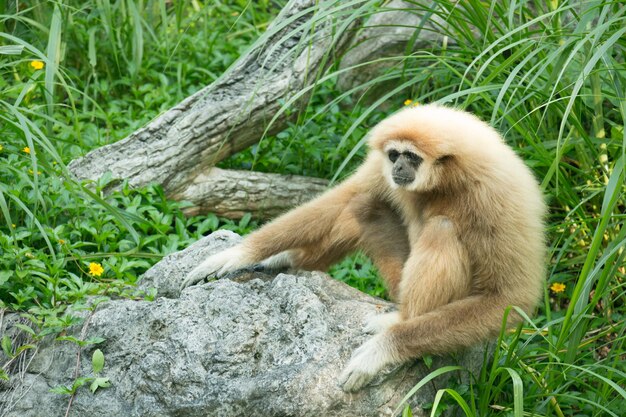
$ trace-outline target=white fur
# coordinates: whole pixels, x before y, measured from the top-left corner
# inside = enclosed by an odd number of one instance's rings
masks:
[[[396,311],[387,313],[379,314],[374,313],[370,315],[366,318],[366,323],[363,329],[364,332],[370,334],[375,334],[382,333],[390,327],[400,322],[401,318],[400,313]]]
[[[386,366],[395,362],[392,352],[390,348],[390,343],[385,334],[380,334],[373,337],[355,350],[350,360],[339,377],[339,384],[345,392],[355,392],[370,382],[375,376],[379,372]]]
[[[203,280],[208,276],[213,276],[220,277],[226,274],[251,264],[248,254],[241,245],[237,245],[207,258],[187,275],[181,286],[181,289],[195,284]]]
[[[384,149],[385,153],[387,153],[393,149],[401,153],[407,152],[411,152],[423,158],[424,157],[414,144],[408,141],[394,140],[390,140],[385,144]]]
[[[294,265],[293,255],[291,251],[283,251],[264,260],[260,264],[265,268],[271,270],[276,270],[293,267]]]

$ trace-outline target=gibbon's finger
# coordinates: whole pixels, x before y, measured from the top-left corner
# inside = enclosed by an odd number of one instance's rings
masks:
[[[351,368],[347,368],[340,377],[339,381],[339,385],[343,391],[349,393],[356,392],[366,385],[374,378],[375,374],[370,374],[366,373],[361,370]]]
[[[180,286],[181,291],[188,287],[198,283],[208,277],[211,274],[207,271],[200,265],[193,270],[187,275],[183,281]]]
[[[248,254],[239,244],[207,258],[198,266],[188,274],[182,284],[181,289],[199,282],[208,276],[214,276],[218,278],[222,277],[227,274],[247,266],[253,263]]]

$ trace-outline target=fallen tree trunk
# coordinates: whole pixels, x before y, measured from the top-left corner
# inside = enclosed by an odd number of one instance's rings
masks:
[[[220,216],[235,219],[241,218],[245,213],[251,213],[254,218],[261,219],[270,219],[295,206],[302,204],[325,190],[328,184],[328,180],[291,175],[282,175],[243,171],[224,170],[213,167],[208,173],[198,175],[193,181],[182,193],[172,195],[173,199],[189,201],[194,205],[184,209],[185,215],[196,215],[202,213],[211,212]]]
[[[194,182],[196,176],[222,159],[257,142],[284,102],[314,82],[320,72],[333,61],[332,54],[338,53],[351,38],[345,34],[358,23],[354,5],[345,6],[338,2],[329,6],[314,0],[292,0],[287,4],[262,38],[219,79],[155,119],[123,140],[94,150],[85,156],[70,163],[69,170],[80,179],[96,179],[109,171],[114,179],[126,179],[131,186],[142,186],[152,183],[161,184],[167,195],[182,195],[187,187]],[[270,126],[275,130],[283,127],[287,118],[284,113]],[[328,7],[336,8],[336,13],[329,11]]]
[[[374,14],[363,24],[354,37],[340,64],[341,70],[347,70],[340,73],[338,80],[338,87],[346,91],[365,85],[371,80],[379,76],[392,67],[402,68],[404,57],[408,54],[422,50],[427,50],[438,44],[453,44],[455,40],[447,38],[446,33],[447,22],[443,20],[439,14],[432,13],[430,9],[437,7],[434,3],[397,0],[392,0]],[[388,85],[382,85],[367,94],[375,98],[384,93]],[[380,60],[388,57],[398,57],[398,60]]]

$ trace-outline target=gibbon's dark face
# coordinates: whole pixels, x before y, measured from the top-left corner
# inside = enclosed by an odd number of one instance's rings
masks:
[[[393,139],[384,143],[381,150],[383,155],[384,160],[383,174],[387,180],[392,189],[403,189],[409,191],[424,191],[430,188],[434,185],[432,174],[432,162],[430,158],[418,149],[413,141],[404,139]]]
[[[387,151],[387,155],[390,161],[393,165],[391,173],[392,178],[395,184],[402,187],[411,184],[415,179],[417,170],[423,161],[423,158],[415,153],[409,150],[400,151],[396,149],[392,148]]]

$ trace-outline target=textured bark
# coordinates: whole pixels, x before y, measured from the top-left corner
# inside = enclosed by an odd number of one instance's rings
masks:
[[[141,186],[153,183],[161,184],[167,195],[181,195],[197,175],[227,156],[245,148],[258,141],[269,122],[277,113],[283,102],[314,81],[319,70],[333,61],[331,54],[336,53],[349,41],[348,30],[358,22],[348,13],[356,7],[336,3],[330,7],[341,8],[342,13],[326,13],[320,8],[329,7],[315,0],[291,0],[268,29],[268,33],[245,54],[218,80],[180,103],[122,141],[99,148],[69,164],[70,171],[80,179],[97,179],[109,171],[114,179],[126,179],[132,186]],[[286,119],[283,115],[272,126],[273,130],[283,128]]]
[[[445,37],[445,29],[448,24],[435,14],[429,15],[427,7],[437,7],[433,2],[392,0],[384,6],[384,10],[374,14],[365,22],[354,38],[349,49],[342,58],[340,67],[343,69],[354,68],[339,75],[338,86],[345,91],[364,84],[380,75],[393,66],[402,67],[403,60],[379,60],[385,57],[402,57],[409,53],[421,50],[429,50],[433,45],[445,43],[453,44],[455,40]],[[387,85],[380,85],[381,91],[375,90],[369,94],[376,98],[381,92],[386,92]]]
[[[194,205],[184,210],[186,215],[195,215],[201,213],[210,212],[229,218],[240,218],[246,213],[251,213],[253,217],[263,219],[273,218],[291,208],[309,200],[326,189],[328,181],[316,178],[272,174],[244,171],[235,171],[213,168],[206,174],[198,175],[194,180],[182,193],[173,195],[173,199],[191,201]]]

